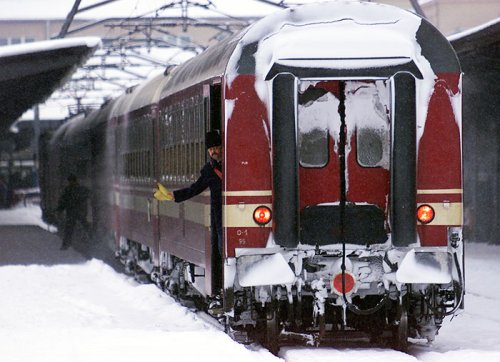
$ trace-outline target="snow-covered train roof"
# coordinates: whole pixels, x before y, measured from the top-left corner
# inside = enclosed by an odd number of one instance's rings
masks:
[[[461,72],[455,52],[446,38],[431,24],[413,13],[393,6],[366,2],[338,1],[310,4],[277,12],[261,19],[239,33],[230,37],[177,67],[166,76],[161,75],[139,86],[127,95],[122,96],[113,112],[114,116],[127,113],[148,104],[154,103],[172,94],[208,79],[224,76],[229,84],[237,75],[250,74],[261,80],[272,77],[273,72],[283,71],[297,64],[307,63],[308,68],[335,69],[348,69],[352,75],[354,70],[389,67],[389,76],[399,70],[408,71],[419,77],[431,77],[440,72]],[[157,92],[157,87],[161,87],[161,93]]]
[[[152,104],[158,103],[163,85],[168,81],[169,77],[163,74],[159,74],[144,82],[130,88],[116,100],[110,115],[111,118],[120,116]]]
[[[117,99],[113,99],[108,102],[103,104],[99,109],[94,110],[86,116],[83,114],[78,114],[59,127],[51,138],[51,144],[62,146],[86,142],[90,139],[92,130],[101,125],[105,124],[110,117],[109,116],[114,104],[119,98]]]
[[[413,61],[422,73],[430,72],[460,72],[457,58],[450,44],[438,30],[427,21],[412,13],[393,6],[363,2],[326,2],[306,5],[302,7],[287,9],[264,18],[254,24],[240,41],[225,71],[229,78],[241,74],[256,74],[258,78],[265,78],[275,64],[290,65],[308,60],[307,67],[359,69],[385,66],[389,63],[395,64]]]

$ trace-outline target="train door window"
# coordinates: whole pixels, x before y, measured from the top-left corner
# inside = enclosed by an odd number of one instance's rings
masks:
[[[389,118],[390,102],[389,84],[383,80],[377,81],[352,81],[346,82],[346,124],[356,126],[356,142],[357,160],[360,166],[365,167],[381,167],[389,169],[390,157],[390,122]]]
[[[338,100],[333,94],[322,88],[316,87],[317,82],[307,81],[302,80],[299,84],[298,105],[298,135],[299,161],[301,166],[311,168],[325,166],[328,162],[328,154],[329,122],[338,117]]]
[[[222,93],[221,83],[209,85],[204,83],[203,87],[203,106],[200,113],[202,117],[199,132],[200,146],[200,160],[202,160],[201,164],[204,164],[208,158],[208,154],[206,151],[205,135],[206,131],[217,130],[222,130],[221,126],[222,122],[222,98],[221,91]],[[217,238],[217,232],[213,227],[209,235],[213,243]],[[215,268],[212,268],[212,273],[211,277],[212,283],[212,288],[214,285],[214,280],[217,279]],[[222,267],[215,262],[215,266]],[[217,260],[212,257],[212,261]]]
[[[204,89],[204,93],[203,110],[202,114],[203,118],[203,122],[200,131],[201,141],[200,139],[201,150],[200,148],[201,165],[206,162],[208,157],[205,148],[205,132],[211,130],[221,130],[222,112],[222,105],[221,84],[213,84],[209,86],[205,84]]]
[[[221,128],[222,111],[221,102],[221,84],[215,84],[210,87],[210,114],[209,125],[208,129],[213,130],[220,130]]]

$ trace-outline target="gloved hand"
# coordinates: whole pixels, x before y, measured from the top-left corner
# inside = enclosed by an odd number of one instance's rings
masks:
[[[160,201],[170,201],[174,199],[173,193],[170,191],[160,183],[157,183],[158,188],[156,189],[155,190],[154,194],[154,198]]]

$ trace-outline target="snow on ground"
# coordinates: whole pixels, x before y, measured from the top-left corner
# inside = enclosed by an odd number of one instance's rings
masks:
[[[431,362],[450,361],[500,361],[500,288],[489,289],[498,284],[500,272],[500,247],[481,244],[468,244],[466,260],[467,295],[464,312],[452,321],[447,320],[433,345],[413,344],[408,354],[386,349],[364,348],[282,348],[279,358],[256,346],[247,347],[236,343],[220,330],[179,304],[152,285],[141,285],[97,259],[89,260],[74,250],[59,251],[60,241],[40,219],[40,208],[31,206],[0,211],[0,255],[0,289],[2,293],[0,300],[0,354],[2,362],[28,361],[33,362],[99,362],[152,360],[163,361],[274,361],[284,360],[291,362],[325,361],[330,362],[368,361],[372,362],[421,361]]]
[[[34,225],[39,226],[45,230],[49,230],[49,226],[41,219],[42,214],[40,208],[36,206],[28,204],[24,206],[20,204],[8,210],[0,210],[0,225]],[[52,230],[54,229],[52,226]]]

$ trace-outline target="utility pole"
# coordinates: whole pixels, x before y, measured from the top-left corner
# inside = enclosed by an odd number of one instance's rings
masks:
[[[38,184],[39,162],[38,164],[39,158],[39,154],[38,149],[39,149],[40,127],[40,118],[39,105],[34,106],[34,114],[33,127],[34,133],[32,145],[33,145],[33,152],[34,172],[35,170],[37,176],[35,179],[37,184]]]
[[[78,8],[80,4],[81,0],[75,0],[75,2],[71,10],[67,16],[66,20],[62,27],[58,36],[58,38],[64,38],[72,22],[74,17],[78,11]]]
[[[426,16],[421,6],[420,5],[418,0],[410,0],[411,5],[412,5],[415,10],[415,12],[419,15],[424,18],[426,18]]]

